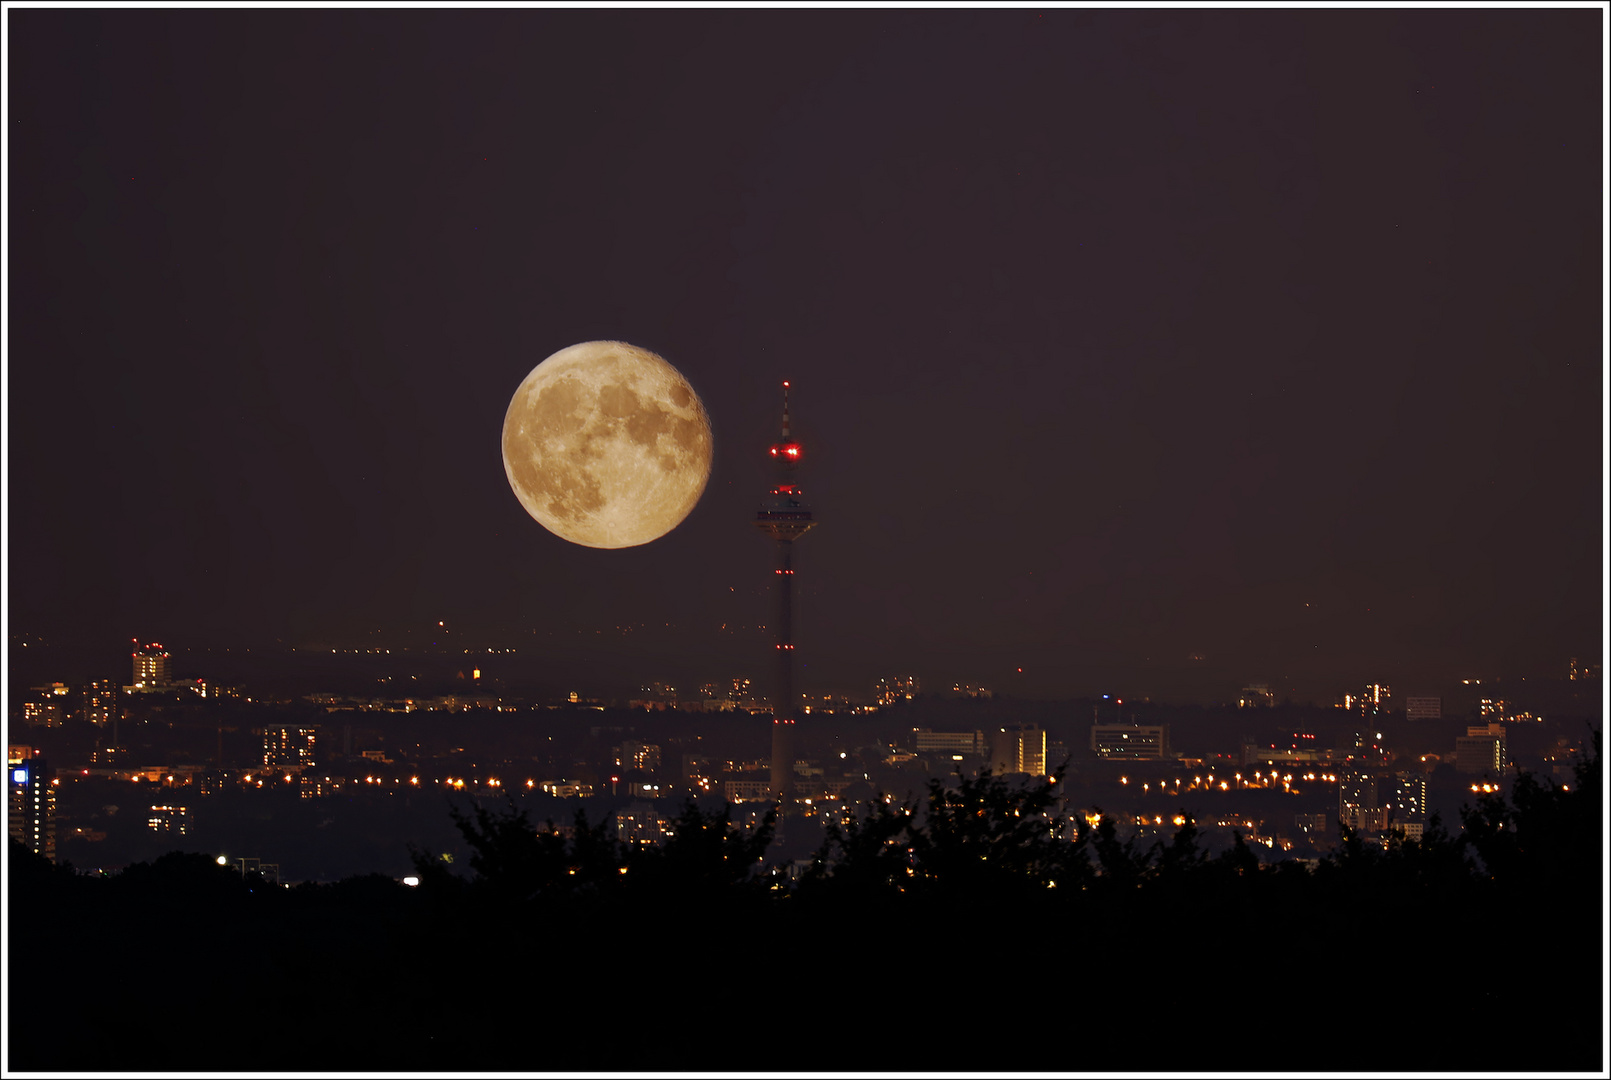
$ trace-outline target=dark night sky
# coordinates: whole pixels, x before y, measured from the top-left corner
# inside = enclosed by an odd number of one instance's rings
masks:
[[[1041,696],[1082,691],[1166,692],[1196,676],[1223,695],[1256,678],[1316,699],[1371,678],[1414,693],[1469,674],[1564,673],[1568,656],[1600,656],[1603,625],[1602,12],[1580,10],[512,11],[13,10],[9,10],[9,612],[12,630],[104,643],[357,645],[445,621],[468,641],[534,643],[525,662],[561,666],[589,639],[633,678],[765,672],[764,639],[717,630],[765,622],[772,550],[749,522],[765,491],[780,379],[793,380],[805,489],[822,522],[797,550],[803,689],[860,689],[893,670]],[[534,364],[565,345],[607,337],[659,351],[687,375],[710,409],[718,445],[710,488],[683,526],[651,546],[614,552],[571,547],[527,517],[504,480],[498,437],[510,394]],[[591,632],[625,623],[676,626],[623,639]]]

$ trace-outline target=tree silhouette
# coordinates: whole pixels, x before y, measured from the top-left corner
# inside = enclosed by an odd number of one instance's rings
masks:
[[[691,798],[673,823],[671,835],[661,845],[643,850],[630,868],[634,890],[650,889],[684,899],[708,898],[714,894],[757,894],[766,891],[768,882],[761,873],[763,860],[776,827],[776,811],[770,809],[752,833],[733,823],[730,805],[724,804],[720,811],[703,812]]]
[[[1475,806],[1462,808],[1461,816],[1465,841],[1473,848],[1488,878],[1504,892],[1573,890],[1594,887],[1600,878],[1598,864],[1586,854],[1601,851],[1604,824],[1599,809],[1601,779],[1598,764],[1600,732],[1593,733],[1593,756],[1583,755],[1574,763],[1574,783],[1563,787],[1518,769],[1513,779],[1508,800],[1501,791],[1481,797]]]
[[[1200,834],[1194,817],[1183,808],[1179,812],[1182,822],[1169,844],[1165,845],[1160,842],[1157,846],[1157,860],[1153,877],[1169,884],[1196,878],[1207,863],[1207,856],[1200,845]]]
[[[914,872],[909,847],[913,808],[904,802],[897,808],[880,798],[866,802],[866,812],[842,824],[836,823],[827,826],[824,842],[813,856],[812,865],[803,877],[798,890],[802,898],[813,899],[824,893],[841,901],[864,902],[886,898],[904,890]]]
[[[1108,816],[1069,827],[1049,779],[1022,785],[990,774],[932,783],[920,804],[873,801],[853,822],[830,828],[812,869],[794,891],[764,865],[774,819],[746,831],[731,814],[687,805],[658,849],[620,844],[610,822],[536,825],[514,804],[450,811],[470,853],[458,868],[416,851],[422,886],[411,890],[377,874],[333,886],[266,888],[201,854],[171,854],[110,877],[79,876],[12,843],[9,891],[13,971],[28,971],[31,991],[10,1001],[13,1068],[106,1071],[133,1064],[155,1072],[216,1067],[287,1010],[349,1016],[366,1039],[337,1036],[263,1048],[262,1067],[453,1071],[467,1068],[648,1071],[700,1067],[710,1048],[687,1033],[715,1029],[709,993],[664,994],[631,1021],[635,1039],[552,1038],[534,1056],[528,1028],[487,1023],[487,1000],[539,993],[541,1013],[555,1031],[598,1031],[598,1011],[640,972],[710,973],[713,980],[753,968],[756,956],[788,957],[787,988],[807,1002],[843,996],[845,972],[887,963],[896,987],[868,1008],[888,1031],[919,1031],[962,996],[985,991],[1034,1002],[1066,993],[1069,968],[1054,949],[1068,943],[1095,996],[1138,1001],[1190,973],[1277,1031],[1323,1019],[1323,1002],[1379,1000],[1385,964],[1429,939],[1482,943],[1480,948],[1420,949],[1409,956],[1426,1031],[1456,1030],[1493,1011],[1536,1039],[1411,1039],[1390,1052],[1402,1071],[1598,1070],[1604,989],[1533,970],[1534,961],[1601,955],[1599,774],[1598,758],[1580,760],[1574,783],[1560,787],[1520,773],[1508,792],[1467,807],[1455,835],[1434,818],[1419,838],[1370,843],[1353,832],[1312,874],[1296,862],[1263,865],[1240,833],[1226,853],[1209,856],[1190,814],[1169,839],[1144,844]],[[194,994],[192,969],[168,964],[104,964],[104,942],[83,927],[117,923],[130,952],[157,957],[176,940],[255,959],[196,999],[192,1037],[152,1041],[173,999]],[[996,1040],[881,1040],[857,1059],[869,1071],[984,1071],[1004,1065]],[[1081,1064],[1095,1070],[1200,1068],[1201,1040],[1161,1037],[1144,1047],[1081,1044]],[[90,1041],[58,1003],[84,994],[85,980],[121,1003]],[[727,1053],[748,1061],[775,1048],[775,1028],[741,1024],[719,1034]],[[1348,1073],[1381,1067],[1383,1048],[1369,1039],[1330,1047],[1330,1065]],[[1290,947],[1320,934],[1343,952],[1342,962],[1294,963]],[[1181,956],[1205,938],[1233,943],[1231,962]],[[474,979],[477,994],[420,994],[419,987],[460,987]],[[1242,963],[1242,943],[1260,943],[1258,963]]]
[[[549,821],[543,828],[534,826],[525,810],[518,807],[511,798],[504,809],[495,811],[477,803],[468,813],[455,806],[448,807],[451,819],[471,851],[468,863],[474,875],[468,886],[488,902],[503,907],[527,905],[541,900],[558,901],[580,895],[597,896],[618,891],[627,853],[611,834],[609,821],[590,826],[582,809],[577,811],[569,839]],[[410,849],[422,889],[439,896],[454,894],[460,886],[459,879],[428,851]]]
[[[1061,877],[1068,888],[1077,885],[1076,863],[1083,859],[1083,833],[1078,848],[1062,839],[1063,823],[1049,813],[1056,802],[1063,769],[1044,779],[1025,786],[1015,785],[985,769],[975,778],[957,775],[955,788],[937,780],[930,780],[921,829],[910,832],[915,886],[930,892],[940,888],[960,897],[988,895],[1000,898],[1008,894],[1048,889]]]
[[[1126,892],[1139,888],[1146,875],[1152,852],[1152,848],[1138,849],[1139,841],[1135,836],[1120,842],[1117,833],[1117,826],[1114,819],[1102,813],[1098,806],[1099,820],[1091,840],[1091,846],[1096,854],[1100,873],[1100,887],[1106,892]]]

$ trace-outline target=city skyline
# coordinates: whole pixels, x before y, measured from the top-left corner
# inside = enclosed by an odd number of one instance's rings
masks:
[[[590,666],[644,679],[703,661],[713,678],[768,671],[771,553],[751,526],[784,378],[797,396],[814,506],[834,523],[797,553],[800,687],[833,692],[905,671],[1018,696],[1233,694],[1258,681],[1302,702],[1381,680],[1410,695],[1473,677],[1565,676],[1570,658],[1604,656],[1603,279],[1593,215],[1602,208],[1599,11],[660,12],[55,11],[12,7],[11,168],[9,628],[98,656],[137,637],[174,647],[355,647],[442,630],[522,648],[497,675],[536,679]],[[679,528],[641,548],[605,552],[566,545],[527,517],[502,476],[497,435],[511,392],[540,358],[583,340],[630,340],[676,364],[710,409],[716,456],[706,494]],[[615,626],[677,628],[605,639]]]

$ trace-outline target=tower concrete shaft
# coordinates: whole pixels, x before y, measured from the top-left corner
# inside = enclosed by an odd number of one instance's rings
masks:
[[[815,525],[811,510],[803,501],[795,476],[802,450],[792,438],[789,409],[789,382],[784,382],[782,437],[769,451],[777,470],[777,481],[756,516],[755,525],[775,541],[778,553],[776,570],[778,603],[775,635],[776,671],[770,785],[772,796],[782,806],[791,801],[793,793],[794,727],[797,716],[797,700],[794,688],[793,577],[792,543]]]

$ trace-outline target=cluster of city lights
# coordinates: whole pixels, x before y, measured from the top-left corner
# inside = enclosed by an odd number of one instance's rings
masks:
[[[1199,790],[1208,791],[1252,790],[1280,788],[1284,793],[1299,794],[1299,790],[1291,786],[1295,780],[1336,783],[1336,774],[1310,772],[1299,775],[1272,771],[1266,775],[1262,770],[1255,770],[1250,777],[1238,772],[1230,779],[1217,778],[1214,774],[1192,776],[1190,783],[1186,783],[1184,778],[1140,783],[1143,794],[1159,793],[1172,796],[1183,792]],[[1128,776],[1120,776],[1120,784],[1127,786],[1132,782]]]
[[[449,777],[430,779],[431,783],[462,790],[467,786],[497,789],[505,786],[505,782],[495,777],[482,778]],[[403,779],[369,775],[358,777],[340,777],[325,775],[322,779],[324,783],[342,783],[349,780],[375,786],[398,785],[405,783]],[[249,773],[242,775],[241,782],[246,786],[260,788],[264,786],[265,780],[274,780],[272,776]],[[280,779],[287,784],[298,780],[298,774],[286,773]],[[419,787],[422,782],[420,776],[411,776],[406,781],[409,786]],[[529,790],[537,787],[538,780],[527,778],[524,786]],[[187,776],[183,782],[187,784],[195,782],[192,777]],[[175,780],[175,776],[168,776],[170,783]],[[51,783],[59,784],[59,778]]]

